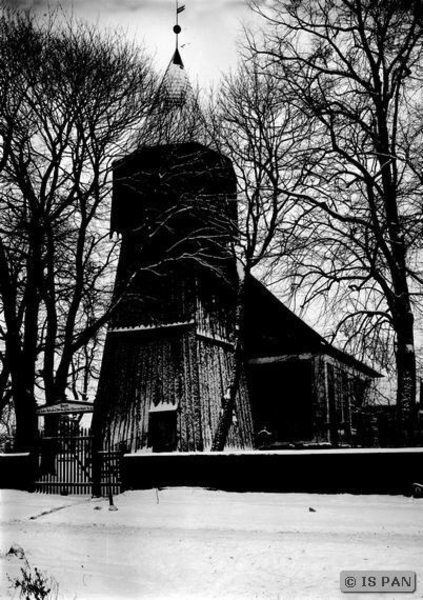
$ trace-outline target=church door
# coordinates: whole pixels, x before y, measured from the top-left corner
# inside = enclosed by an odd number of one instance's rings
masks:
[[[176,428],[176,411],[164,411],[150,414],[150,444],[152,447],[153,452],[172,452],[176,450],[177,443]]]

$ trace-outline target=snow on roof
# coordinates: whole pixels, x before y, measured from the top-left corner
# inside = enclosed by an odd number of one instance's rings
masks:
[[[159,413],[172,411],[176,411],[178,407],[178,405],[176,402],[175,404],[163,401],[160,401],[158,404],[154,405],[154,404],[150,406],[149,413]]]

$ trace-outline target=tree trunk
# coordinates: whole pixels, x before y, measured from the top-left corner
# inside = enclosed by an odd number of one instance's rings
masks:
[[[223,410],[218,423],[211,447],[211,452],[223,451],[225,447],[232,422],[233,414],[236,404],[236,398],[239,390],[239,386],[244,366],[244,348],[245,318],[245,289],[246,271],[238,258],[237,260],[237,288],[236,303],[235,334],[236,336],[231,378],[227,391],[223,399]]]
[[[415,444],[417,419],[416,406],[416,361],[414,341],[414,318],[411,304],[409,287],[406,274],[407,270],[406,252],[403,233],[398,226],[389,229],[392,242],[392,251],[395,267],[392,271],[393,288],[395,293],[391,305],[394,327],[396,335],[396,347],[395,351],[397,374],[397,411],[398,443],[402,446],[411,446]]]
[[[34,216],[31,221],[30,242],[30,250],[27,259],[27,280],[24,294],[25,310],[22,346],[22,365],[18,366],[17,395],[15,399],[17,427],[17,446],[30,448],[36,443],[38,432],[38,421],[36,413],[37,406],[34,393],[35,383],[36,364],[38,355],[38,333],[40,302],[40,293],[43,283],[43,264],[42,257],[43,235],[43,228],[39,216]],[[24,435],[29,435],[26,440]]]
[[[396,327],[397,337],[396,360],[398,382],[397,387],[397,416],[399,439],[400,446],[409,446],[414,445],[416,432],[416,361],[414,345],[413,316],[411,312],[407,312],[397,323]]]
[[[14,395],[14,402],[16,418],[16,438],[15,443],[17,451],[28,451],[33,450],[37,442],[38,432],[38,420],[36,412],[36,404],[32,388],[32,381],[28,376],[20,372],[18,377],[18,381],[15,381],[13,385]]]
[[[31,449],[36,442],[38,425],[36,413],[36,404],[34,394],[34,379],[32,375],[35,368],[35,358],[33,362],[29,353],[30,348],[28,344],[23,349],[19,328],[20,324],[17,314],[17,306],[16,285],[10,273],[5,248],[0,239],[0,290],[3,306],[6,329],[5,348],[10,374],[12,396],[14,404],[16,420],[16,431],[15,446],[17,450],[24,451]],[[26,314],[26,327],[32,317],[36,308],[36,302],[30,312]],[[28,287],[32,282],[27,282]]]

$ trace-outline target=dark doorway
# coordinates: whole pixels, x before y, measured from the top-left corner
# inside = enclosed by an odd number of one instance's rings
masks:
[[[310,362],[302,361],[287,361],[285,362],[255,365],[251,369],[251,375],[250,379],[252,400],[253,414],[255,425],[257,431],[264,426],[272,433],[273,443],[309,440],[313,437],[312,416],[312,366]]]
[[[172,452],[176,450],[177,443],[176,426],[176,410],[168,411],[150,413],[150,426],[149,430],[150,444],[152,447],[153,452]]]

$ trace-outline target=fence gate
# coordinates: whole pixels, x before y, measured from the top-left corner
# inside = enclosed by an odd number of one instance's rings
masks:
[[[58,437],[50,437],[40,433],[40,450],[37,480],[34,485],[37,492],[66,495],[71,494],[79,494],[83,495],[92,494],[93,486],[93,437],[88,429],[81,429],[67,424],[67,426],[61,426]],[[110,493],[118,495],[121,491],[121,453],[107,450],[99,452],[101,463],[101,494],[106,496]]]

